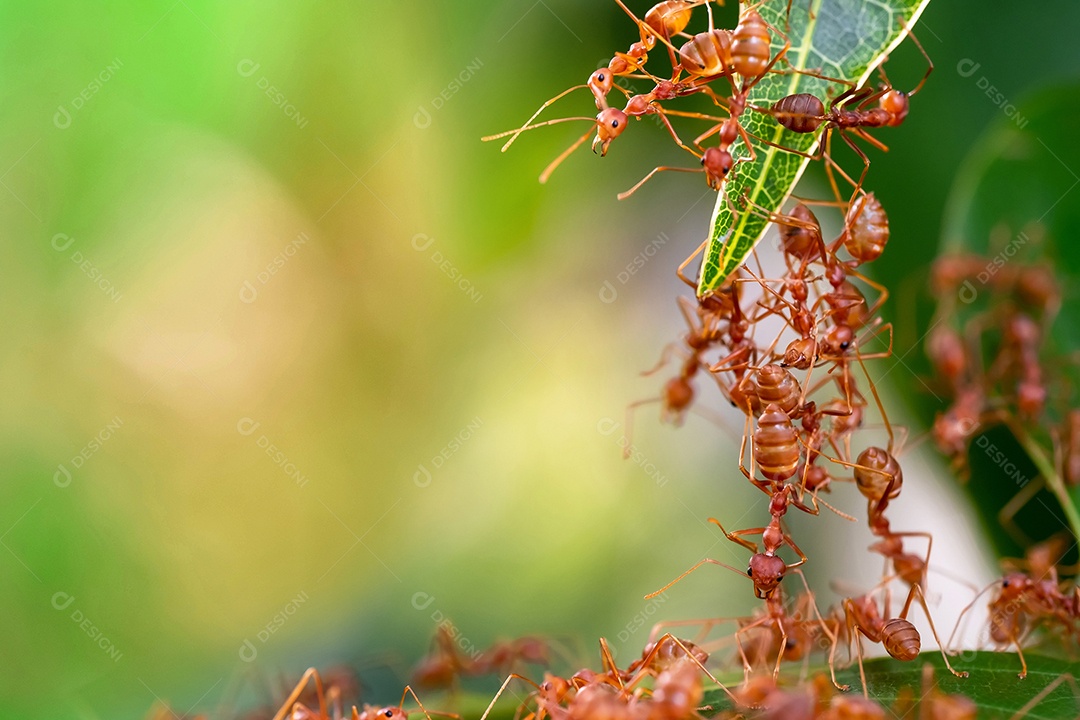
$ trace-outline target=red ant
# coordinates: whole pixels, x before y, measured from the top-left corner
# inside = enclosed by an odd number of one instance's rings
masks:
[[[862,637],[883,646],[890,656],[901,661],[911,661],[918,657],[921,647],[920,633],[907,618],[913,600],[917,597],[925,613],[935,639],[938,643],[946,666],[956,677],[967,677],[967,672],[953,669],[938,635],[920,586],[912,584],[901,612],[896,617],[891,617],[889,596],[887,584],[892,578],[888,578],[877,587],[885,587],[883,611],[879,611],[873,591],[857,598],[846,598],[842,604],[846,634],[843,639],[848,643],[855,643],[864,698],[868,695],[862,652]],[[832,667],[836,649],[835,644],[830,653],[830,667]],[[833,681],[838,689],[845,690],[850,688],[837,684],[834,676]]]
[[[864,129],[900,125],[908,114],[910,98],[920,90],[934,69],[933,62],[913,33],[908,30],[908,34],[928,62],[928,69],[916,87],[910,93],[893,89],[882,67],[880,71],[884,85],[878,89],[870,87],[857,88],[853,86],[832,100],[827,112],[823,101],[810,93],[800,93],[784,97],[774,103],[766,112],[772,115],[777,122],[789,131],[802,134],[814,133],[824,125],[827,136],[821,151],[828,155],[833,131],[838,131],[842,139],[853,149],[863,162],[863,170],[851,199],[853,201],[860,191],[870,164],[869,157],[847,134],[853,134],[885,152],[888,148]],[[830,161],[826,167],[835,195],[840,196],[831,169],[834,164]],[[877,107],[868,107],[876,101]]]
[[[996,645],[1014,645],[1021,663],[1020,679],[1027,676],[1027,665],[1021,645],[1036,624],[1058,625],[1066,637],[1074,636],[1080,621],[1080,589],[1070,583],[1063,585],[1059,580],[1056,553],[1051,543],[1037,545],[1029,553],[1026,564],[1029,571],[1041,571],[1041,575],[1012,570],[980,591],[962,611],[950,639],[950,645],[964,616],[985,592],[996,587],[998,591],[988,605],[990,613],[990,637]]]
[[[746,573],[753,581],[755,594],[760,600],[769,597],[777,588],[787,572],[804,564],[808,559],[781,526],[781,518],[786,512],[794,486],[785,486],[772,495],[770,506],[771,519],[768,526],[728,532],[716,518],[709,517],[708,521],[718,526],[728,539],[741,545],[752,552]],[[721,566],[738,573],[732,566],[711,558],[704,558],[659,590],[645,596],[648,600],[659,595],[703,565],[709,563]],[[776,554],[785,543],[801,558],[796,563],[788,564]],[[754,543],[741,536],[758,534],[762,535],[762,550]],[[797,508],[802,504],[795,500]]]
[[[276,714],[272,720],[284,720],[285,716],[290,716],[291,720],[324,720],[329,718],[323,682],[316,668],[309,668],[302,677]],[[377,707],[365,704],[363,711],[359,711],[354,705],[352,709],[352,720],[407,720],[410,711],[403,710],[405,697],[411,694],[423,714],[430,720],[433,714],[460,720],[460,716],[453,713],[445,713],[426,710],[419,698],[410,686],[406,686],[398,706]],[[311,680],[314,680],[319,708],[318,715],[298,700]],[[335,710],[335,717],[340,717],[340,712]]]

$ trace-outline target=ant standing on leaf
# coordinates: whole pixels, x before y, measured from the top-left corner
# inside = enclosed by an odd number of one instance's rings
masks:
[[[272,720],[329,720],[323,682],[316,668],[309,668],[302,677],[276,714]],[[379,707],[365,704],[362,711],[353,706],[351,716],[352,720],[407,720],[412,711],[404,710],[404,699],[411,694],[419,709],[428,720],[434,715],[461,720],[458,714],[428,711],[410,686],[405,686],[399,705]],[[303,694],[308,683],[314,681],[318,706],[318,713],[299,702],[298,698]],[[340,708],[336,708],[334,720],[340,720]]]

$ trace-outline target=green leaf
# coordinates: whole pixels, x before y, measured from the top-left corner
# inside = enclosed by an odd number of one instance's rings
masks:
[[[923,666],[930,663],[934,669],[933,679],[939,691],[946,694],[961,694],[973,700],[979,708],[979,718],[1009,718],[1022,709],[1042,691],[1064,674],[1076,671],[1075,663],[1041,656],[1025,655],[1029,671],[1025,680],[1018,677],[1020,662],[1015,653],[978,652],[966,653],[962,663],[953,661],[955,668],[969,671],[969,678],[956,678],[945,669],[940,653],[935,651],[922,654],[915,661],[903,662],[888,657],[869,660],[865,664],[869,697],[887,708],[901,710],[898,699],[907,692],[911,692],[912,702],[917,703],[930,688],[923,688]],[[1080,701],[1068,681],[1062,681],[1023,716],[1026,720],[1076,718],[1080,713]],[[849,693],[858,693],[861,687],[857,665],[837,672],[837,681],[851,686]],[[705,701],[719,711],[732,709],[730,699],[721,689],[713,689],[706,692]],[[913,719],[924,716],[917,709],[905,716]],[[741,672],[733,681],[731,687],[741,682]],[[818,670],[827,674],[827,667]]]
[[[942,254],[969,252],[988,257],[987,266],[960,298],[936,298],[956,305],[955,327],[961,327],[986,309],[993,297],[987,282],[1009,264],[1049,263],[1063,292],[1062,305],[1051,328],[1051,334],[1041,360],[1048,377],[1047,424],[1043,427],[1017,427],[1014,434],[1000,428],[975,438],[969,457],[981,488],[971,488],[973,494],[990,493],[980,504],[987,526],[995,526],[997,509],[1018,493],[1013,470],[1032,478],[1043,476],[1052,495],[1028,504],[1026,527],[1060,529],[1062,515],[1076,537],[1080,537],[1080,487],[1066,487],[1056,471],[1049,427],[1058,424],[1069,407],[1079,407],[1075,391],[1080,385],[1080,374],[1076,361],[1080,343],[1080,242],[1080,146],[1075,139],[1075,127],[1066,120],[1080,114],[1080,85],[1053,86],[1016,105],[1004,98],[998,118],[974,147],[962,165],[947,203]],[[994,462],[987,451],[991,444],[1004,460]],[[984,357],[984,368],[994,358]]]
[[[905,37],[904,25],[912,26],[930,0],[811,0],[809,9],[799,1],[792,6],[788,35],[792,44],[785,55],[794,68],[862,84],[888,53]],[[744,198],[770,213],[778,212],[807,166],[809,158],[756,142],[756,159],[750,160],[750,151],[740,139],[731,147],[738,164],[718,195],[711,222],[711,231],[697,291],[701,296],[719,287],[746,259],[768,229],[768,219],[752,206],[735,214],[727,199],[741,208]],[[749,91],[749,104],[766,108],[779,99],[795,93],[810,93],[825,101],[846,89],[843,85],[807,75],[770,73]],[[810,155],[815,151],[821,133],[798,134],[781,127],[770,115],[747,110],[740,119],[749,134]],[[757,9],[775,28],[786,29],[788,0],[767,0]],[[773,53],[783,48],[783,40],[773,32]]]

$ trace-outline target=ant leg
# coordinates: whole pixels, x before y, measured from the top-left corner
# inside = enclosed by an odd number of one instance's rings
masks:
[[[789,534],[785,532],[783,535],[784,540],[789,547],[800,557],[799,561],[795,563],[787,565],[786,570],[791,570],[805,564],[808,560],[807,556],[801,550],[794,542]]]
[[[590,129],[546,167],[539,177],[539,182],[544,185],[557,167],[590,137],[595,130]]]
[[[763,527],[746,529],[729,532],[725,530],[720,522],[716,518],[710,517],[707,522],[717,525],[728,539],[741,545],[753,553],[757,553],[758,549],[756,544],[742,538],[743,535],[754,535],[763,533],[767,529]]]
[[[586,85],[576,85],[556,95],[541,105],[534,113],[518,130],[514,131],[510,138],[501,149],[501,152],[505,152],[523,131],[525,131],[540,113],[545,109],[566,95],[575,90],[589,87]]]
[[[647,644],[657,644],[657,637],[661,630],[666,628],[683,627],[690,627],[697,626],[700,630],[692,642],[696,645],[700,645],[707,637],[710,631],[716,626],[722,623],[731,621],[737,618],[705,618],[703,619],[691,619],[675,621],[662,621],[655,624],[652,628],[650,632]],[[671,635],[670,631],[662,634],[665,635]]]
[[[735,702],[735,697],[726,686],[715,677],[697,657],[681,640],[670,633],[666,634],[656,641],[652,650],[642,662],[641,667],[637,675],[627,683],[627,688],[632,687],[643,678],[648,675],[647,668],[658,653],[665,639],[669,640],[682,649],[688,659],[698,666],[698,668],[728,695]]]
[[[868,699],[868,692],[863,661],[862,640],[860,633],[861,629],[857,623],[851,600],[848,599],[844,601],[844,607],[849,636],[854,643],[856,648],[860,674],[860,679],[863,691],[864,697]]]
[[[309,680],[313,678],[315,682],[316,689],[320,712],[320,717],[327,718],[327,713],[324,693],[321,678],[316,668],[310,667],[305,672],[272,720],[283,720],[290,711],[306,687]]]
[[[1016,647],[1017,653],[1021,663],[1021,672],[1017,674],[1020,679],[1025,679],[1028,673],[1027,664],[1022,651],[1021,642],[1014,636],[1010,633],[1010,639],[1015,647]]]
[[[456,720],[461,720],[460,716],[455,713],[432,711],[427,711],[411,686],[406,685],[403,692],[402,697],[399,703],[399,710],[403,707],[404,700],[407,694],[411,694],[414,699],[425,716],[427,720],[431,720],[432,714],[444,717],[454,718]]]
[[[914,43],[928,63],[928,69],[916,87],[911,91],[906,93],[909,98],[919,92],[934,69],[934,64],[930,57],[925,50],[920,42],[915,35],[913,31],[901,16],[900,21],[906,33]]]
[[[480,720],[485,720],[501,695],[507,687],[511,680],[516,678],[532,685],[539,691],[540,686],[528,678],[515,673],[511,673],[506,678],[483,714]]]
[[[728,569],[745,578],[745,573],[727,564],[711,558],[704,558],[679,576],[674,580],[658,590],[645,596],[644,599],[651,599],[663,593],[675,584],[683,579],[698,568],[706,564],[714,564]]]
[[[621,690],[625,689],[623,683],[622,676],[616,664],[608,644],[605,638],[601,637],[600,641],[602,664],[606,672],[616,679],[619,684]]]
[[[685,144],[681,139],[666,116],[670,113],[658,105],[654,105],[653,108],[663,124],[676,143],[678,145],[699,160],[701,155]]]
[[[1022,546],[1028,546],[1034,542],[1020,528],[1012,518],[1045,487],[1045,479],[1040,475],[1033,481],[1027,483],[998,513],[998,520],[1009,534]]]
[[[545,121],[514,130],[510,130],[487,136],[482,137],[481,141],[487,142],[525,131],[562,123],[574,121],[586,121],[596,123],[595,118],[583,117],[576,117],[561,118]]]
[[[709,241],[705,239],[693,253],[683,261],[677,269],[677,277],[696,291],[698,285],[685,276],[684,269],[700,254],[704,251]]]
[[[926,616],[935,640],[939,646],[942,657],[947,668],[954,676],[962,678],[968,677],[968,671],[956,671],[950,663],[948,655],[945,651],[945,647],[942,643],[938,635],[926,600],[920,585],[916,584],[911,586],[911,590],[899,617],[905,620],[911,602],[914,596],[918,595],[919,602]]]
[[[664,171],[671,171],[691,173],[699,173],[705,171],[701,168],[687,168],[668,166],[658,166],[652,170],[641,180],[628,190],[618,194],[616,199],[624,200],[632,195],[657,173]]]

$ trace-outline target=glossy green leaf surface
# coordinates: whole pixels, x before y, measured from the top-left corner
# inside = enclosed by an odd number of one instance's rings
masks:
[[[770,114],[747,110],[740,119],[748,133],[766,142],[756,142],[754,152],[739,139],[730,150],[737,163],[718,196],[712,216],[710,237],[701,270],[698,292],[701,296],[715,289],[743,263],[766,232],[769,223],[766,213],[778,213],[811,159],[783,148],[814,155],[823,129],[811,134],[794,133],[780,126]],[[768,0],[757,7],[764,18],[776,28],[785,29],[791,43],[785,54],[790,69],[808,70],[826,77],[862,83],[891,49],[906,37],[905,29],[914,24],[930,0],[795,0],[789,16],[787,0]],[[796,93],[811,93],[826,102],[846,89],[843,84],[805,74],[788,72],[767,74],[749,91],[749,104],[764,109],[781,98]],[[775,31],[772,38],[774,55],[784,48],[784,39]],[[775,66],[783,69],[783,60]]]
[[[929,713],[933,697],[928,695],[935,687],[939,693],[964,695],[977,705],[979,718],[1009,718],[1022,711],[1026,720],[1061,720],[1080,716],[1080,699],[1066,676],[1076,672],[1076,663],[1040,656],[1027,656],[1029,674],[1023,680],[1018,677],[1020,663],[1016,653],[976,652],[966,653],[953,661],[954,666],[970,673],[966,678],[955,677],[946,670],[939,652],[925,652],[913,662],[903,662],[887,657],[865,662],[869,697],[886,708],[886,717],[911,718],[935,717]],[[837,672],[839,682],[852,686],[849,693],[858,693],[861,686],[857,665]],[[705,701],[718,710],[731,710],[730,700],[722,690],[716,689],[707,692]],[[932,685],[924,684],[924,667],[927,663],[933,666]],[[744,710],[745,717],[756,717],[761,710]]]

